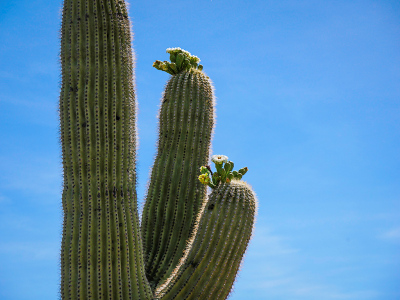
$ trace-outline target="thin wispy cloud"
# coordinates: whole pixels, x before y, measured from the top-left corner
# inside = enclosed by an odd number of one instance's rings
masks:
[[[0,255],[9,259],[24,260],[59,260],[59,241],[58,241],[46,242],[24,242],[20,241],[6,242],[0,242]]]
[[[278,279],[268,279],[250,284],[249,283],[248,290],[257,291],[257,295],[267,295],[272,299],[310,300],[342,300],[346,299],[350,300],[379,299],[380,293],[371,289],[362,289],[358,290],[356,287],[351,290],[344,290],[340,286],[329,283],[325,283],[321,282],[321,279],[312,278],[308,274],[293,270],[290,274],[286,274]]]
[[[19,81],[25,81],[27,80],[23,80],[23,77],[17,73],[13,72],[6,71],[4,70],[0,70],[0,78],[8,80]]]
[[[256,234],[250,248],[250,255],[246,258],[243,270],[246,281],[240,282],[240,287],[243,292],[250,293],[252,299],[270,299],[313,300],[362,300],[373,299],[380,300],[382,295],[372,287],[368,286],[352,285],[352,274],[357,274],[359,269],[350,256],[344,257],[339,254],[331,253],[310,253],[303,248],[305,244],[294,237],[278,234],[274,229],[264,226],[256,227]],[[314,273],[314,268],[323,269],[319,274]],[[396,236],[399,232],[393,231],[392,235]]]
[[[381,235],[381,238],[387,241],[396,242],[400,243],[400,227],[396,227],[396,228],[391,229],[385,232]]]
[[[36,155],[33,159],[28,157],[22,158],[4,157],[0,157],[1,162],[0,167],[1,174],[0,177],[0,187],[4,190],[14,190],[44,195],[48,195],[59,198],[61,187],[61,173],[62,171],[58,161],[56,161],[50,158],[44,158]]]
[[[0,204],[2,204],[9,203],[10,199],[8,197],[1,195],[0,196]]]
[[[300,250],[292,248],[289,244],[288,238],[284,236],[274,233],[272,229],[261,225],[259,227],[256,223],[255,233],[254,234],[254,238],[252,241],[252,246],[251,246],[253,250],[252,255],[263,256],[261,257],[281,255],[286,255],[298,252]]]
[[[33,114],[32,109],[40,111],[49,112],[52,114],[56,114],[57,108],[57,100],[51,100],[47,97],[41,97],[37,95],[33,95],[30,97],[22,96],[18,97],[18,95],[3,95],[0,101],[4,104],[15,106],[19,106],[21,109],[25,109],[30,110],[30,113]],[[54,99],[57,99],[56,95]]]
[[[291,297],[297,297],[297,299],[307,299],[312,300],[312,299],[340,300],[344,299],[353,300],[379,299],[380,294],[376,291],[367,289],[366,290],[352,291],[347,292],[339,291],[337,287],[330,285],[315,285],[305,284],[305,285],[297,287],[291,290],[289,289],[288,291],[291,295]]]

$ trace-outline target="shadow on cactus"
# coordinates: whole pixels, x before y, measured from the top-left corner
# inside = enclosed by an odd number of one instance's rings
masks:
[[[152,169],[140,226],[136,195],[136,104],[133,82],[133,64],[130,25],[124,1],[107,0],[102,2],[83,0],[64,0],[61,34],[61,57],[62,79],[60,98],[60,132],[62,148],[64,183],[62,200],[64,216],[61,252],[61,279],[60,294],[62,299],[226,299],[231,290],[252,233],[256,211],[256,197],[250,186],[240,180],[248,168],[233,171],[234,165],[224,156],[212,156],[216,171],[208,167],[212,133],[215,121],[213,87],[209,77],[204,74],[200,59],[179,48],[166,49],[171,61],[156,61],[153,67],[171,74],[162,97],[159,118],[158,150]],[[207,185],[213,189],[207,197]]]

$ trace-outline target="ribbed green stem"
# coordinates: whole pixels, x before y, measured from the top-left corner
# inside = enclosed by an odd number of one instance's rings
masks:
[[[159,281],[168,277],[175,267],[181,257],[193,230],[196,216],[205,197],[206,189],[198,180],[199,167],[208,163],[211,137],[214,124],[214,108],[213,89],[209,79],[203,72],[196,70],[185,72],[172,76],[167,84],[160,111],[160,117],[158,151],[153,167],[145,205],[143,212],[142,232],[146,259],[146,274],[152,285],[156,286]]]
[[[61,299],[151,299],[151,291],[145,275],[137,209],[136,191],[135,148],[136,143],[135,112],[130,26],[124,1],[114,0],[64,0],[61,40],[62,85],[60,99],[60,122],[64,175],[63,207],[64,215],[61,255]]]
[[[199,222],[196,228],[196,234],[189,243],[184,256],[169,278],[160,284],[156,289],[155,293],[156,299],[168,300],[177,299],[203,300],[210,299],[226,299],[230,292],[252,233],[256,211],[256,197],[250,187],[242,181],[234,180],[230,183],[221,184],[210,194],[208,202],[204,203],[198,217]]]

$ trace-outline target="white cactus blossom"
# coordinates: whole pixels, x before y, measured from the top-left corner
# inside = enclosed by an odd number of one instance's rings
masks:
[[[211,161],[217,164],[227,163],[226,162],[228,161],[228,157],[224,155],[214,155],[211,157]]]
[[[181,50],[183,50],[179,47],[174,47],[176,48],[167,48],[166,51],[168,53],[170,53],[174,51]]]
[[[166,49],[166,53],[171,53],[169,54],[176,52],[180,53],[178,52],[180,52],[185,54],[190,57],[191,56],[193,55],[189,54],[191,53],[183,49],[180,48],[180,47],[177,47],[173,48],[168,48]]]

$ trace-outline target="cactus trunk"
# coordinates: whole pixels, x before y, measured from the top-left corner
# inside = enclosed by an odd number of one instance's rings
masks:
[[[61,299],[151,299],[151,292],[144,270],[142,247],[136,203],[136,192],[135,147],[136,143],[135,114],[135,98],[134,94],[130,26],[124,1],[108,0],[65,0],[63,8],[61,39],[62,82],[59,108],[60,114],[64,183],[62,200],[64,216],[61,255]]]
[[[197,70],[192,72],[183,72],[172,76],[167,85],[162,100],[159,118],[160,120],[159,129],[158,152],[153,167],[145,206],[143,212],[142,230],[146,262],[146,272],[149,280],[154,287],[162,280],[167,278],[181,258],[193,231],[196,217],[206,196],[206,188],[198,181],[199,167],[208,163],[211,137],[214,124],[214,106],[213,89],[209,78],[202,72]]]

